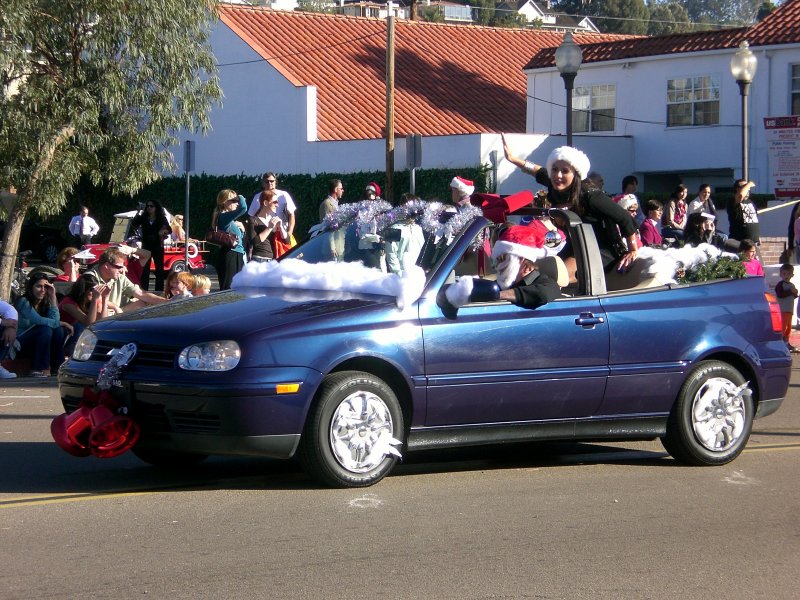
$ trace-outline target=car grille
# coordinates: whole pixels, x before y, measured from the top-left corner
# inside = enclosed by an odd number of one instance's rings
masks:
[[[221,420],[218,415],[197,413],[188,411],[166,411],[162,405],[158,405],[140,402],[135,402],[133,414],[135,419],[148,434],[159,434],[182,433],[197,434],[218,433],[221,428]],[[70,413],[75,411],[80,405],[80,399],[73,397],[68,397],[64,399],[65,412]]]
[[[175,432],[188,433],[214,433],[219,431],[221,425],[219,415],[202,414],[190,412],[173,411],[171,415],[173,425]]]
[[[168,346],[162,346],[143,344],[137,344],[137,353],[131,365],[162,367],[165,368],[173,368],[175,365],[175,360],[180,348]],[[114,349],[118,349],[121,345],[103,341],[98,341],[93,352],[90,360],[94,360],[106,362],[110,359],[109,352]]]

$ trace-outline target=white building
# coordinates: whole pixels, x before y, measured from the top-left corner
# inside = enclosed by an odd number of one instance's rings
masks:
[[[730,60],[741,40],[748,39],[760,63],[750,94],[750,176],[764,193],[768,169],[762,119],[800,112],[800,0],[788,0],[768,18],[752,28],[665,36],[656,38],[576,33],[575,40],[583,48],[584,60],[576,80],[575,108],[587,107],[590,114],[576,113],[575,144],[588,152],[594,168],[604,175],[608,191],[616,191],[624,174],[638,174],[643,189],[668,190],[680,179],[692,189],[702,181],[726,187],[740,171],[740,95],[730,71]],[[212,173],[343,173],[384,169],[386,164],[385,119],[386,24],[384,20],[224,6],[211,41],[220,69],[225,104],[211,113],[213,131],[207,139],[197,139],[197,170]],[[405,167],[404,136],[415,133],[423,135],[423,168],[454,168],[490,163],[493,151],[500,150],[499,132],[506,131],[516,152],[542,164],[552,148],[565,143],[564,85],[553,63],[554,49],[563,41],[560,32],[468,27],[398,20],[396,24],[395,119],[395,169]],[[500,159],[498,169],[499,192],[507,193],[531,186],[531,180]]]

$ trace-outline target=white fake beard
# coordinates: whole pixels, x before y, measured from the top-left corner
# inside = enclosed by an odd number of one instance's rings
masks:
[[[503,290],[509,289],[515,282],[520,269],[521,263],[520,259],[511,255],[506,255],[505,259],[497,263],[495,267],[496,273],[496,281],[500,288]]]

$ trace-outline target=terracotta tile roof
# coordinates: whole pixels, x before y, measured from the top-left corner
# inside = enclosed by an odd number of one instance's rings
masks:
[[[398,19],[396,25],[395,82],[395,135],[402,136],[413,133],[431,136],[507,131],[524,133],[526,122],[526,77],[521,68],[540,48],[558,46],[563,36],[557,32],[437,24]],[[316,85],[318,105],[317,125],[319,140],[377,139],[382,137],[385,118],[385,86],[386,20],[313,13],[289,12],[222,4],[219,8],[221,20],[294,85]],[[576,42],[582,44],[603,40],[616,40],[621,36],[584,33],[575,35]]]
[[[750,28],[737,28],[713,31],[706,31],[650,37],[634,37],[608,42],[585,45],[577,41],[583,52],[583,62],[588,63],[681,53],[696,52],[737,47],[741,41],[746,39],[751,47],[777,44],[800,43],[800,0],[787,0],[761,22]],[[528,69],[544,68],[554,66],[555,47],[540,49],[524,67]]]
[[[800,42],[800,0],[785,0],[782,4],[762,21],[750,29],[746,37],[751,46],[783,44]]]

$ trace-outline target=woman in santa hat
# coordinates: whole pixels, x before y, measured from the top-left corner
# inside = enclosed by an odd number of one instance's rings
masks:
[[[502,136],[505,157],[510,162],[535,177],[536,181],[547,188],[548,199],[553,207],[564,208],[576,213],[583,221],[592,225],[599,246],[605,270],[609,271],[613,269],[627,270],[636,258],[639,245],[636,224],[627,211],[614,202],[605,194],[584,181],[590,169],[590,162],[587,156],[578,149],[568,146],[557,147],[550,154],[544,167],[513,156],[504,136]],[[620,236],[620,231],[628,243],[626,248]],[[569,257],[572,249],[566,248],[565,255]]]

